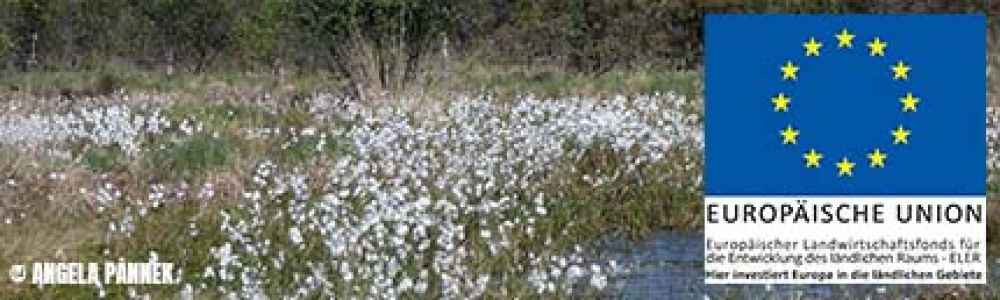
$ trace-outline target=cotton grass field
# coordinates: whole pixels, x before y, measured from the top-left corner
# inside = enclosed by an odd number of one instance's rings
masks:
[[[633,97],[542,99],[526,96],[508,99],[462,97],[433,104],[362,104],[319,93],[291,106],[264,98],[238,103],[191,104],[164,94],[121,94],[66,103],[52,100],[49,107],[21,106],[25,102],[11,101],[0,121],[2,186],[1,265],[41,261],[161,261],[177,263],[183,283],[175,286],[54,286],[0,285],[6,296],[35,298],[152,296],[269,298],[457,298],[568,297],[604,295],[610,277],[628,271],[628,266],[601,259],[600,242],[612,238],[634,239],[664,228],[693,228],[699,226],[702,134],[697,100],[668,93]]]

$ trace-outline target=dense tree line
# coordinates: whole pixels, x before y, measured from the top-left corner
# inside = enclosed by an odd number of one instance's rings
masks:
[[[414,79],[428,57],[473,58],[489,64],[547,64],[573,72],[598,73],[612,69],[656,66],[691,69],[700,65],[703,14],[714,12],[776,12],[799,13],[847,12],[868,13],[901,12],[976,12],[994,14],[1000,11],[1000,0],[935,1],[931,0],[891,1],[784,0],[780,1],[552,0],[192,0],[2,0],[0,6],[0,68],[8,70],[56,70],[98,68],[110,65],[178,72],[201,72],[215,70],[310,72],[321,68],[347,77],[359,90],[397,88]]]

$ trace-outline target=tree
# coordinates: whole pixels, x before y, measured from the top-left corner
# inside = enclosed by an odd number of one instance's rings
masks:
[[[176,63],[186,61],[193,64],[193,71],[201,72],[209,62],[227,46],[231,37],[232,17],[230,13],[233,1],[217,0],[210,1],[188,0],[133,0],[132,5],[152,24],[149,28],[157,38],[156,47],[171,67]]]
[[[420,60],[431,44],[449,26],[448,17],[449,2],[441,0],[338,0],[332,1],[311,0],[297,2],[294,11],[294,20],[331,54],[334,69],[345,76],[349,83],[348,91],[354,96],[363,100],[380,93],[398,90],[415,79],[420,68]]]

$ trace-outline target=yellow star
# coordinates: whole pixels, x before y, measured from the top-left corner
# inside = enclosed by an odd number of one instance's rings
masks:
[[[909,111],[914,113],[917,109],[917,105],[920,101],[920,98],[914,97],[912,93],[908,92],[905,97],[899,98],[899,99],[903,106],[902,111],[905,112]]]
[[[818,168],[820,165],[820,160],[822,159],[823,155],[814,149],[809,149],[811,150],[802,156],[806,160],[805,164],[806,168]]]
[[[793,64],[791,61],[787,61],[785,65],[781,67],[781,70],[783,74],[782,79],[786,80],[790,79],[795,80],[797,79],[797,72],[800,68],[798,66]]]
[[[808,42],[803,43],[803,47],[804,47],[806,52],[805,53],[806,56],[819,56],[819,51],[822,46],[822,43],[817,42],[814,37],[810,37],[808,41]]]
[[[849,177],[854,175],[852,171],[856,163],[851,162],[846,156],[841,161],[836,164],[838,168],[838,177],[842,177],[846,176]]]
[[[782,137],[782,144],[797,144],[797,137],[801,131],[796,130],[789,124],[785,129],[779,132]]]
[[[838,40],[838,48],[852,48],[852,42],[855,35],[851,34],[845,27],[840,33],[835,36]]]
[[[877,167],[882,169],[885,165],[885,160],[888,155],[880,151],[877,147],[873,152],[867,155],[870,160],[870,167],[875,168]]]
[[[881,41],[879,37],[875,37],[873,41],[868,43],[868,47],[870,48],[870,55],[873,56],[884,56],[885,54],[885,48],[887,47],[887,43]]]
[[[789,103],[791,102],[791,98],[786,97],[783,93],[779,93],[778,95],[772,98],[772,102],[774,105],[774,111],[777,112],[781,111],[783,112],[787,112],[789,107]]]
[[[898,128],[891,132],[894,138],[893,144],[908,144],[908,138],[912,131],[904,129],[902,125],[899,125]]]
[[[891,68],[894,73],[894,80],[903,79],[905,80],[908,79],[908,72],[909,72],[911,68],[902,61],[898,61],[896,65]]]

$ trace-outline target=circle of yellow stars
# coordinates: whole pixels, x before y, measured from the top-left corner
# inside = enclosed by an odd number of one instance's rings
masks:
[[[793,101],[792,97],[783,92],[778,92],[771,100],[774,112],[779,113],[789,113]],[[866,153],[869,168],[885,168],[889,155],[881,149],[875,148]],[[866,43],[870,57],[885,57],[889,43],[876,36]],[[904,113],[916,113],[921,100],[911,92],[907,93],[899,98],[900,108]],[[837,41],[837,49],[848,50],[853,49],[855,36],[849,29],[844,28],[834,35]],[[895,64],[889,66],[894,81],[908,81],[911,67],[902,60],[898,60]],[[810,149],[802,155],[805,168],[820,168],[824,157],[822,152],[814,148]],[[856,163],[845,155],[835,163],[837,170],[837,176],[843,178],[852,177]],[[907,145],[912,131],[901,124],[889,132],[894,145]],[[794,81],[798,80],[799,65],[788,59],[780,68],[782,81]],[[779,132],[782,145],[796,145],[801,132],[790,124]],[[819,57],[823,44],[814,37],[809,37],[802,45],[806,57]]]

